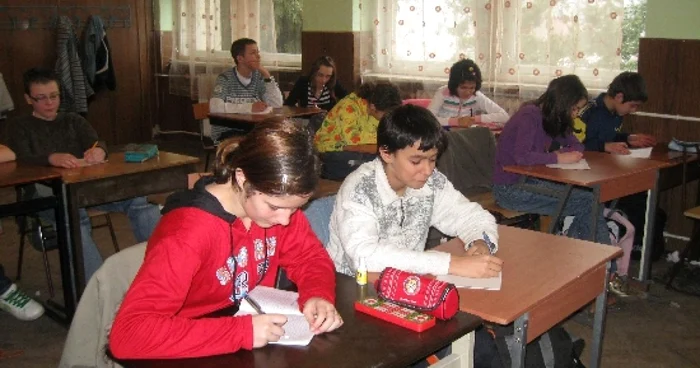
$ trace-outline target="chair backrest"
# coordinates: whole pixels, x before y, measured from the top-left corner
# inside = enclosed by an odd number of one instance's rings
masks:
[[[198,120],[202,120],[208,118],[209,110],[209,103],[207,102],[202,102],[200,103],[194,103],[193,106],[193,114],[195,119]]]
[[[90,279],[77,307],[65,344],[59,367],[63,368],[72,367],[122,367],[106,356],[105,348],[108,343],[108,334],[117,311],[126,292],[133,281],[144,259],[146,242],[125,249],[109,257]]]
[[[402,104],[405,105],[409,104],[418,106],[426,108],[428,107],[431,101],[431,99],[406,99],[402,101]]]
[[[440,157],[437,164],[438,169],[450,180],[456,189],[466,196],[491,190],[492,182],[492,176],[496,150],[496,141],[494,136],[487,128],[481,127],[455,130],[446,133],[448,144],[446,151]]]
[[[315,199],[310,202],[304,210],[304,212],[310,224],[312,229],[323,245],[325,247],[328,243],[330,239],[330,232],[329,230],[330,218],[335,204],[336,196],[332,195]]]
[[[206,131],[205,126],[205,122],[207,121],[209,112],[209,102],[201,102],[199,103],[195,103],[192,105],[193,111],[193,116],[195,120],[197,120],[198,124],[200,139],[202,143],[204,149],[212,149],[216,146],[211,138],[211,133]]]

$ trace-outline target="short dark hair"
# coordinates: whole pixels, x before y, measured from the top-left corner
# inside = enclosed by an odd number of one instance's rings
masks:
[[[249,196],[253,190],[269,195],[307,195],[313,193],[317,186],[321,167],[321,162],[314,147],[313,136],[308,133],[308,129],[302,124],[286,120],[259,123],[239,142],[232,140],[226,140],[218,146],[214,172],[215,181],[219,184],[225,184],[230,180],[233,186],[239,190],[245,190]],[[235,178],[235,169],[241,169],[246,177],[246,183],[243,188],[238,187]]]
[[[255,45],[258,43],[254,40],[249,38],[241,38],[234,41],[231,46],[230,52],[234,61],[238,66],[237,56],[244,55],[247,45],[251,45],[251,44]]]
[[[571,117],[571,111],[580,101],[588,99],[588,92],[578,76],[572,74],[559,77],[552,80],[549,84],[546,91],[533,103],[542,110],[543,120],[543,127],[545,131],[550,137],[563,136],[569,131],[573,129],[573,120]]]
[[[442,153],[446,147],[447,143],[444,131],[442,127],[434,115],[428,109],[415,105],[407,104],[398,107],[385,114],[380,121],[377,130],[377,139],[378,147],[385,149],[390,153],[394,153],[398,150],[403,149],[420,141],[419,149],[423,152],[437,147],[438,153]]]
[[[30,95],[30,89],[32,84],[47,84],[51,82],[56,82],[60,89],[60,84],[57,76],[54,71],[49,69],[43,68],[31,68],[24,73],[23,78],[24,90],[27,95]]]
[[[641,75],[635,72],[623,72],[614,78],[608,88],[607,95],[614,97],[619,93],[623,93],[623,103],[633,101],[646,102],[648,99],[645,82]]]
[[[457,96],[457,88],[463,83],[467,81],[472,81],[476,83],[476,91],[480,91],[482,84],[482,77],[480,69],[474,61],[470,59],[465,59],[454,63],[450,69],[448,84],[448,88],[452,96]]]
[[[384,112],[388,111],[393,108],[401,105],[402,101],[397,86],[388,81],[372,81],[370,82],[366,82],[361,85],[357,94],[361,98],[366,99],[369,103],[374,105],[377,110]]]

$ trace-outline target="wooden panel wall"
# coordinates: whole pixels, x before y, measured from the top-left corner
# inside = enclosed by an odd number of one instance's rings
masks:
[[[700,40],[685,40],[644,38],[640,40],[639,69],[647,84],[649,99],[640,109],[645,112],[700,118],[700,69],[697,64],[700,59]],[[661,142],[667,142],[674,138],[690,141],[700,141],[700,122],[638,116],[625,117],[624,131],[653,134]],[[659,206],[667,212],[669,219],[666,230],[672,233],[690,236],[694,223],[683,216],[683,211],[693,206],[697,195],[698,182],[694,181],[686,185],[688,196],[687,203],[681,203],[682,188],[673,188],[660,194]],[[677,249],[685,245],[677,241],[669,241],[669,248]]]
[[[146,141],[150,139],[153,125],[152,116],[152,107],[154,103],[153,63],[152,0],[72,0],[68,1],[54,0],[0,0],[0,6],[59,6],[59,13],[70,16],[87,14],[83,11],[72,13],[60,10],[60,6],[130,6],[131,26],[123,28],[111,28],[106,31],[111,48],[117,86],[116,91],[102,90],[92,99],[87,117],[102,139],[106,140],[110,145]],[[23,95],[22,75],[26,69],[37,66],[53,68],[56,60],[56,42],[55,29],[47,28],[42,29],[32,28],[25,30],[10,30],[0,29],[0,71],[3,75],[16,107],[10,117],[31,112],[31,107],[25,103]],[[79,39],[82,39],[83,29],[75,29]],[[83,23],[88,20],[86,15]]]
[[[337,79],[346,90],[353,91],[359,84],[359,74],[360,68],[359,59],[359,33],[355,32],[302,32],[302,74],[307,76],[313,62],[321,56],[327,55],[333,58],[336,64],[337,72]]]

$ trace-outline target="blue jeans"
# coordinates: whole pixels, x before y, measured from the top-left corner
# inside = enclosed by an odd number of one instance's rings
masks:
[[[148,240],[161,217],[158,206],[148,202],[145,197],[138,197],[130,199],[91,207],[89,208],[107,212],[122,212],[126,214],[130,221],[133,233],[138,243]],[[92,225],[85,209],[79,209],[81,237],[84,268],[86,283],[92,275],[103,263],[103,259],[92,237]],[[51,188],[41,185],[35,185],[36,191],[31,197],[44,197],[52,195]],[[37,215],[44,220],[55,224],[54,212],[50,210],[41,212]]]
[[[493,193],[497,204],[506,209],[543,215],[553,216],[560,200],[555,197],[533,192],[522,188],[517,183],[509,185],[493,185]],[[584,240],[590,240],[593,194],[591,190],[574,187],[570,194],[562,213],[563,216],[576,216],[568,231],[568,236]],[[595,237],[595,242],[610,245],[611,242],[606,221],[603,215],[604,206],[600,204]],[[526,178],[525,184],[560,192],[565,191],[565,185],[549,181],[531,178]]]

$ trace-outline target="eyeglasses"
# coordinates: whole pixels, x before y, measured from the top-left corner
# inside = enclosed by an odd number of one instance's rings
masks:
[[[30,95],[29,97],[36,102],[40,103],[44,103],[50,100],[53,101],[57,101],[60,97],[60,93],[54,93],[56,94],[46,95],[40,95],[36,97]]]

